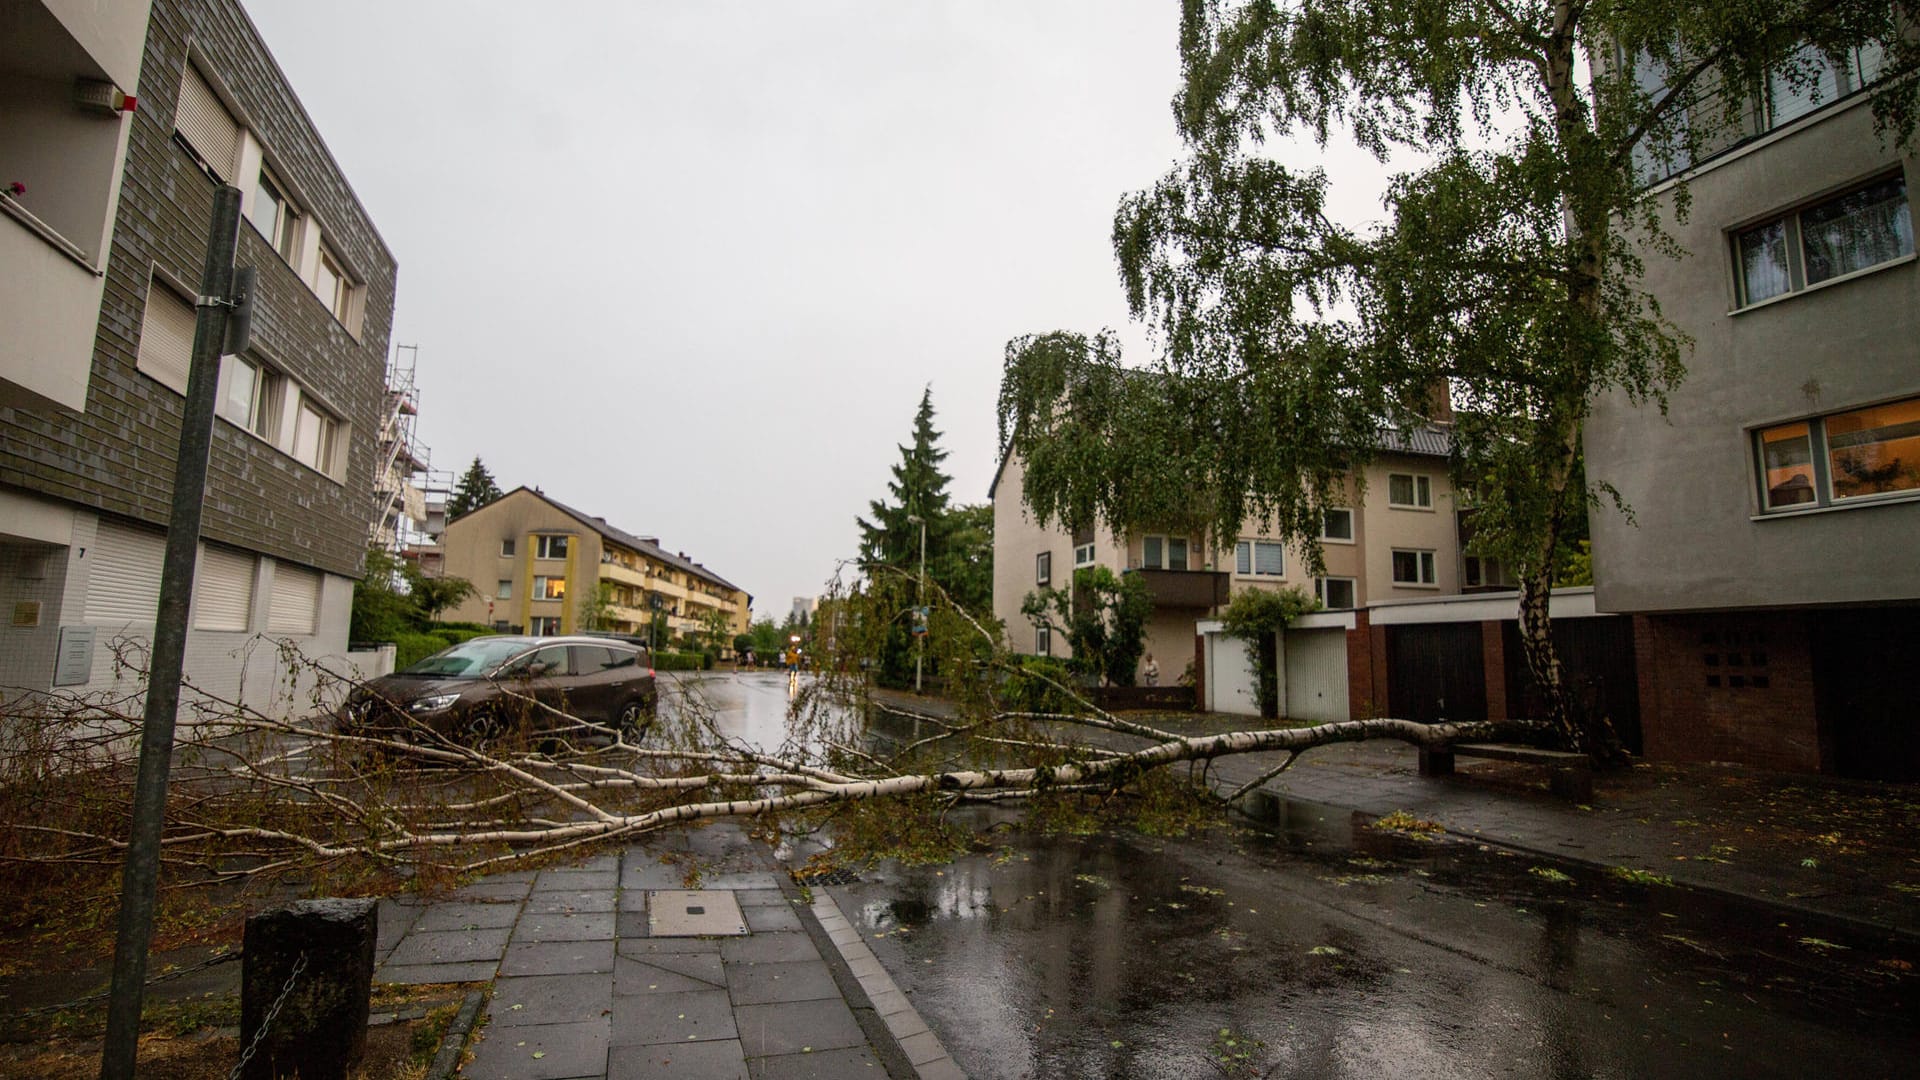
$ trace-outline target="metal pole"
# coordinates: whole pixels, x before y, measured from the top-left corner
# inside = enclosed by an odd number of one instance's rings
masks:
[[[241,199],[240,189],[223,184],[215,193],[181,429],[146,696],[140,754],[131,814],[132,826],[123,873],[122,894],[101,1071],[102,1080],[131,1080],[134,1074],[139,1024],[155,904],[166,796],[215,407],[215,395],[232,294]]]
[[[925,518],[920,516],[920,543],[919,576],[917,585],[916,604],[923,609],[919,616],[924,619],[924,596],[926,582],[926,544],[927,524]],[[920,694],[922,688],[922,672],[926,634],[924,631],[917,640],[915,691]],[[926,631],[930,631],[930,627],[925,627]]]

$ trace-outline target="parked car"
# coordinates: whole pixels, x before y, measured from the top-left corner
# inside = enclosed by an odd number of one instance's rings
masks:
[[[643,732],[657,704],[656,674],[648,650],[622,641],[582,636],[559,637],[485,636],[440,651],[400,671],[373,680],[351,692],[339,718],[342,732],[421,741],[428,731],[467,745],[484,745],[512,732],[540,733],[566,725],[560,716],[531,704],[526,698],[579,719],[604,723],[632,736]]]

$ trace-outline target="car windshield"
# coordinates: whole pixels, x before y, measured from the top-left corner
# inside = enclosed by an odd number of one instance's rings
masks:
[[[400,674],[451,677],[477,677],[485,674],[512,657],[526,650],[528,643],[523,640],[510,640],[494,638],[480,638],[459,644],[428,657],[402,670]]]

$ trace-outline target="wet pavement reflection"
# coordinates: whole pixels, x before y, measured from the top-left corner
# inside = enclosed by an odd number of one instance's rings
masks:
[[[1907,1075],[1920,1049],[1911,990],[1874,972],[1885,948],[1828,937],[1803,945],[1806,928],[1775,925],[1772,916],[1596,882],[1553,883],[1531,872],[1535,862],[1457,844],[1437,849],[1295,806],[1295,824],[1276,833],[1227,827],[1195,840],[1162,840],[1130,834],[1056,838],[1015,836],[1005,848],[941,867],[879,870],[833,893],[970,1077],[1419,1076],[1784,1076],[1848,1071],[1862,1076]]]

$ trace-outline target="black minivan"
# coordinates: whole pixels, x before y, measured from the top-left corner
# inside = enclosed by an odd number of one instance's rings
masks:
[[[340,716],[340,729],[347,733],[418,740],[426,731],[465,744],[485,744],[515,730],[539,732],[566,726],[564,718],[525,699],[573,717],[614,726],[630,736],[639,734],[650,720],[657,701],[656,675],[647,649],[615,639],[580,636],[557,637],[490,636],[473,639],[434,654],[398,672],[372,680],[351,692]]]

